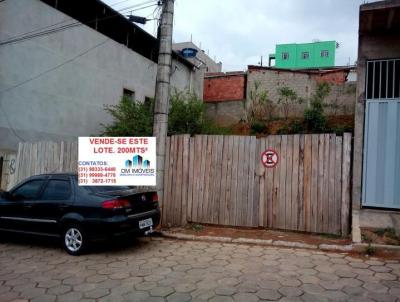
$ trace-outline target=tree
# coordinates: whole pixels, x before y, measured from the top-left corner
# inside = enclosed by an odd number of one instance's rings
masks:
[[[181,134],[230,134],[230,129],[220,127],[205,117],[205,106],[202,100],[198,99],[195,94],[186,92],[179,92],[175,90],[170,97],[170,101],[168,127],[168,135]],[[101,124],[104,130],[100,135],[107,136],[152,136],[154,99],[144,103],[138,101],[134,102],[129,98],[123,97],[117,105],[105,105],[104,108],[107,113],[111,115],[112,119],[111,123],[106,125]]]
[[[291,106],[297,103],[300,103],[301,99],[299,99],[295,91],[286,86],[277,89],[279,96],[278,102],[282,107],[285,119],[287,120],[289,116],[289,111]]]
[[[272,120],[274,112],[274,108],[273,104],[268,95],[268,90],[261,90],[260,87],[261,83],[259,81],[255,81],[254,86],[252,90],[250,90],[249,99],[250,97],[250,103],[246,111],[246,115],[245,120],[251,124],[254,123],[258,123],[266,120],[267,119]]]
[[[304,120],[307,125],[308,129],[314,132],[322,132],[326,131],[327,127],[326,122],[326,118],[324,112],[325,102],[324,104],[325,98],[329,95],[331,88],[329,83],[325,82],[318,84],[317,88],[314,94],[312,95],[310,105],[312,106],[304,112]]]
[[[117,105],[104,105],[104,110],[112,116],[113,122],[107,125],[101,124],[104,129],[101,135],[106,136],[152,136],[153,120],[153,111],[154,101],[142,103],[137,101],[132,101],[132,99],[127,97],[122,97],[120,101]]]

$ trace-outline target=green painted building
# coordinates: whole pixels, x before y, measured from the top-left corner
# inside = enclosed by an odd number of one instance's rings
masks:
[[[275,67],[279,68],[296,69],[312,68],[331,67],[335,66],[335,61],[336,41],[318,41],[320,42],[304,43],[280,44],[276,45],[275,54],[269,54],[269,63],[273,59],[275,59]]]

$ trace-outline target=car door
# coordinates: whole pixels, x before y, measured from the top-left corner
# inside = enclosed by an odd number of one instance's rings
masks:
[[[71,182],[69,177],[57,176],[53,176],[48,179],[38,199],[31,202],[30,212],[31,220],[35,222],[34,228],[35,232],[50,235],[59,235],[58,223],[63,215],[67,212],[73,201],[73,192]]]
[[[31,232],[32,222],[30,218],[30,209],[29,204],[37,199],[41,191],[46,180],[45,178],[39,178],[35,179],[30,179],[10,191],[7,197],[0,201],[0,225],[2,229],[17,231]]]

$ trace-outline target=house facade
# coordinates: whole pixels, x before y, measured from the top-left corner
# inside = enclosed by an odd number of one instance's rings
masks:
[[[123,95],[131,97],[133,101],[144,101],[150,98],[154,98],[158,55],[158,40],[136,25],[130,22],[120,13],[98,0],[20,0],[0,2],[0,150],[16,150],[19,141],[58,140],[69,140],[81,136],[95,135],[101,131],[101,123],[107,124],[111,119],[104,110],[104,104],[112,105],[117,104]],[[171,89],[192,91],[201,98],[203,94],[203,73],[178,53],[174,51],[172,62]]]
[[[276,44],[275,54],[269,54],[269,63],[274,59],[276,68],[286,68],[290,69],[313,68],[331,67],[335,66],[335,61],[336,41],[317,41],[319,42],[305,43]]]
[[[360,5],[359,30],[357,98],[355,106],[355,127],[354,140],[352,201],[353,215],[353,241],[360,242],[362,230],[368,228],[393,228],[400,232],[400,215],[398,211],[400,207],[400,67],[400,0],[390,0]]]

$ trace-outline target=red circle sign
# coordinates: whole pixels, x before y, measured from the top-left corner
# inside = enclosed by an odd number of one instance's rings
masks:
[[[276,151],[272,149],[267,149],[267,150],[263,152],[261,156],[261,160],[264,166],[268,168],[272,168],[276,166],[278,162],[279,158],[279,157]]]

